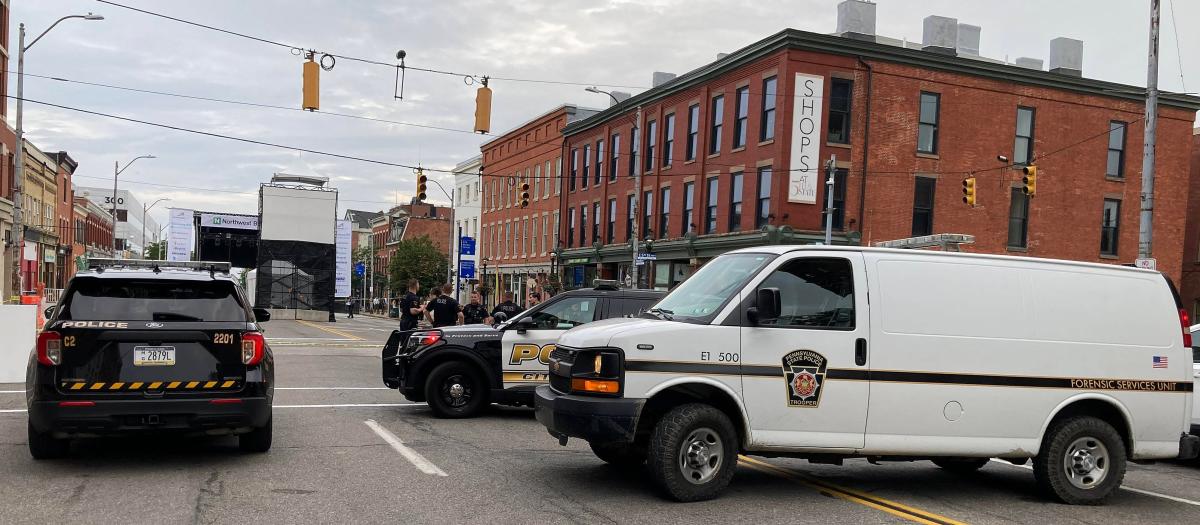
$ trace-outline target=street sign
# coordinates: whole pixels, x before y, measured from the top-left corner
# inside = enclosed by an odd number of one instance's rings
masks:
[[[1139,268],[1147,269],[1152,270],[1156,270],[1156,258],[1139,258],[1135,260],[1134,265]]]
[[[459,274],[460,278],[471,279],[475,278],[475,261],[471,260],[460,260]]]
[[[639,253],[636,258],[641,261],[649,260],[653,261],[657,259],[656,254],[650,253]]]
[[[475,239],[471,237],[464,236],[460,238],[460,255],[475,255],[476,243]]]
[[[365,263],[361,262],[357,262],[354,268],[355,274],[359,276],[364,276],[366,268]]]

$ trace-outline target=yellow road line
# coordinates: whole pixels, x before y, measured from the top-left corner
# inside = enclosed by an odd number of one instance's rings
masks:
[[[840,486],[800,473],[739,454],[739,462],[746,466],[759,471],[780,476],[828,495],[879,510],[913,522],[931,525],[966,525],[961,522],[950,518],[885,499],[875,495]]]
[[[326,327],[322,326],[318,324],[302,320],[297,320],[298,323],[330,333],[354,340],[363,340],[363,338],[349,333]]]

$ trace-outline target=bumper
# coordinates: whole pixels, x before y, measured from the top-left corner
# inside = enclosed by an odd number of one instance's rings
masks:
[[[630,442],[634,441],[638,418],[645,401],[641,399],[607,398],[558,394],[547,385],[537,387],[534,397],[536,419],[545,426],[551,435],[561,439],[568,437],[574,437],[597,443],[622,442]]]
[[[1185,434],[1181,436],[1180,441],[1179,455],[1177,459],[1185,460],[1194,459],[1200,456],[1200,437],[1197,433],[1200,428],[1192,426],[1192,434]]]
[[[207,434],[240,433],[266,425],[271,416],[271,403],[268,397],[246,397],[234,402],[214,403],[212,399],[176,399],[94,400],[94,406],[60,406],[60,401],[36,401],[30,404],[28,412],[30,424],[38,431],[54,433],[60,437],[114,435],[162,431],[177,431]]]

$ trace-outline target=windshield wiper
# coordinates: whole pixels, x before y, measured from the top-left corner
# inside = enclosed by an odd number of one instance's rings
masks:
[[[152,315],[153,320],[158,321],[166,321],[170,320],[179,321],[203,321],[203,319],[198,317],[182,314],[170,312],[154,312]]]
[[[660,308],[651,308],[644,313],[649,314],[662,320],[666,320],[670,321],[673,320],[673,316],[674,312],[672,310]]]

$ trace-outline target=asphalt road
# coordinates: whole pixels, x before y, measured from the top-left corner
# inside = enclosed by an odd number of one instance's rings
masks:
[[[718,500],[682,505],[659,498],[644,473],[607,468],[580,440],[561,448],[525,409],[496,408],[474,420],[435,420],[423,404],[410,404],[394,391],[383,389],[379,377],[379,350],[395,322],[373,318],[341,319],[334,325],[277,320],[265,325],[278,363],[274,448],[265,455],[240,455],[233,438],[180,440],[157,438],[79,441],[67,459],[34,463],[26,449],[23,385],[0,383],[0,523],[359,523],[382,522],[543,523],[784,522],[867,523],[925,522],[1006,523],[1146,523],[1193,522],[1200,518],[1200,463],[1131,465],[1123,491],[1104,507],[1073,507],[1048,502],[1035,495],[1031,471],[996,460],[973,476],[950,475],[927,462],[871,464],[855,459],[842,466],[814,465],[800,460],[744,458],[729,490]]]

